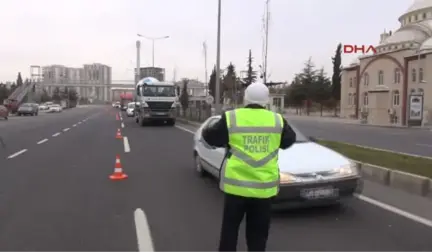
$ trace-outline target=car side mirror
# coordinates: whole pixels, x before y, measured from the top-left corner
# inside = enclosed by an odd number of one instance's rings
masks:
[[[317,142],[317,139],[315,137],[311,136],[309,136],[309,140],[312,142]]]

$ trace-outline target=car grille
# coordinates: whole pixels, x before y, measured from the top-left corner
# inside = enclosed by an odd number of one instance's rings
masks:
[[[173,102],[158,102],[148,101],[150,102],[146,102],[151,110],[154,110],[159,111],[163,110],[167,111],[171,109]]]
[[[316,178],[318,175],[323,176],[329,176],[334,174],[336,172],[331,171],[327,171],[325,172],[321,172],[309,173],[305,173],[297,174],[294,176],[301,178]]]

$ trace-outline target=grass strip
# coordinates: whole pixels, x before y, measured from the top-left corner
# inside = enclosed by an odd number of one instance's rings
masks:
[[[394,153],[385,151],[375,150],[370,149],[356,146],[345,143],[331,141],[325,140],[317,140],[318,143],[334,150],[354,160],[379,166],[385,167],[387,168],[415,174],[427,177],[432,178],[432,160],[424,158]]]

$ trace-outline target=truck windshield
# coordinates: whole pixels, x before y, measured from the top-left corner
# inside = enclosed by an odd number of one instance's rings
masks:
[[[155,86],[151,85],[153,86],[144,86],[143,92],[143,96],[156,96],[171,97],[175,97],[175,87],[173,86]]]

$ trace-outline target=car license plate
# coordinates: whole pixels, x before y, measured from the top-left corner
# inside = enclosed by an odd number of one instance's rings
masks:
[[[338,197],[339,193],[338,189],[333,188],[329,187],[325,187],[327,188],[320,188],[302,189],[300,193],[300,194],[303,198],[310,199],[316,199],[331,198]]]
[[[156,115],[167,115],[167,113],[165,112],[155,112]]]

